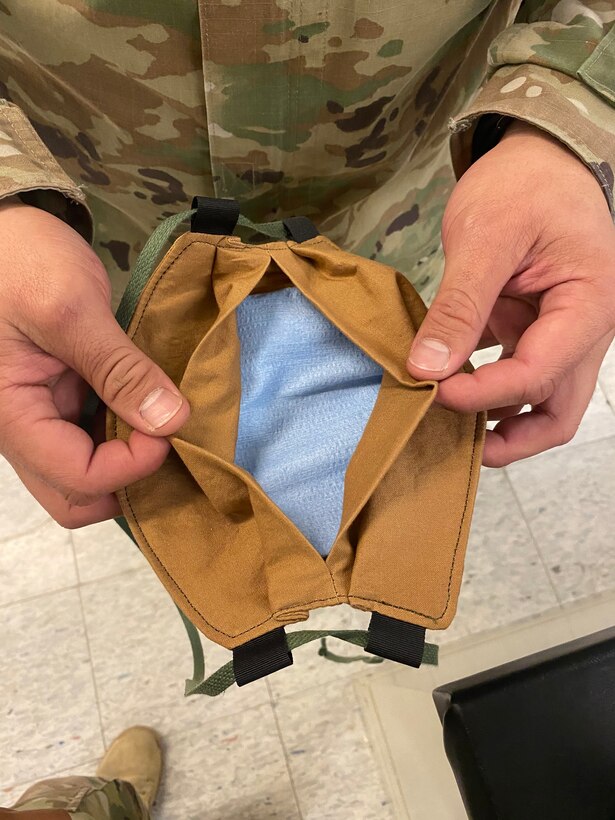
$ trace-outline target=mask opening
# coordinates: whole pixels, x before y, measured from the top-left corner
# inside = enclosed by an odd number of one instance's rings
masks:
[[[345,336],[295,286],[249,295],[236,310],[237,329],[240,345],[241,395],[235,463],[253,476],[271,499],[298,528],[321,555],[326,558],[337,535],[341,520],[346,470],[374,407],[383,375],[382,368]]]

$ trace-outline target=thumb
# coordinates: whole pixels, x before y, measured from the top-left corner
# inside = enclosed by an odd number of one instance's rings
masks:
[[[108,305],[88,305],[71,311],[70,327],[54,329],[45,326],[39,345],[80,374],[94,389],[103,402],[132,427],[146,434],[167,436],[177,431],[187,420],[190,414],[189,404],[170,378],[130,340],[120,327]]]
[[[451,261],[447,261],[441,286],[420,327],[413,342],[407,361],[408,372],[416,379],[444,379],[458,371],[476,349],[500,292],[508,277],[496,277],[497,261],[485,258],[482,264],[477,264],[477,254],[454,255]],[[472,264],[465,264],[463,256],[472,257]]]

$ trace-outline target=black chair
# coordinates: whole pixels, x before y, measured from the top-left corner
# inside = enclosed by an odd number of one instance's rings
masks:
[[[433,696],[443,727],[445,748],[470,820],[615,820],[615,627],[437,688]]]

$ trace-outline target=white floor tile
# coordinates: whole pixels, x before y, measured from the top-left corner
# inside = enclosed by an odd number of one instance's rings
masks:
[[[160,797],[153,815],[154,820],[238,820],[299,820],[300,817],[271,705],[266,704],[259,707],[245,710],[238,714],[221,718],[202,726],[197,723],[190,731],[178,732],[172,730],[165,736],[166,770]]]
[[[8,462],[0,455],[0,486],[2,490],[0,497],[0,543],[31,531],[49,520],[49,515],[27,491]]]
[[[182,731],[203,724],[219,716],[238,712],[270,700],[265,681],[258,681],[241,688],[234,686],[222,695],[215,698],[200,696],[184,697],[184,681],[192,672],[191,650],[180,617],[171,599],[152,571],[148,569],[127,573],[83,586],[82,592],[86,622],[105,736],[107,743],[126,726],[137,723],[151,725],[164,735],[171,731]],[[203,639],[208,675],[230,659],[231,653]]]
[[[582,445],[571,450],[553,452],[509,466],[507,470],[550,574],[560,600],[565,601],[583,597],[615,587],[615,437],[601,441]]]
[[[92,678],[77,589],[73,589],[42,596],[31,601],[13,604],[0,609],[0,631],[2,635],[2,709],[0,713],[0,786],[9,786],[32,779],[41,779],[66,768],[97,757],[102,753],[102,738],[92,682]]]
[[[475,351],[470,358],[470,360],[475,369],[486,364],[492,363],[498,360],[502,351],[502,347],[500,344],[477,351]]]
[[[80,579],[83,583],[117,574],[127,570],[140,569],[148,566],[147,562],[137,547],[121,528],[113,521],[107,521],[71,531]]]
[[[76,585],[77,581],[74,557],[69,532],[56,524],[53,520],[50,520],[29,534],[16,537],[0,545],[0,606],[44,593]]]
[[[305,691],[310,687],[327,686],[336,681],[367,673],[375,666],[363,662],[347,663],[337,663],[326,659],[319,655],[320,641],[318,640],[294,650],[294,665],[281,670],[270,676],[269,682],[274,699]],[[308,620],[288,628],[287,632],[299,630],[349,629],[367,629],[370,617],[369,613],[354,609],[346,604],[333,607],[322,608],[312,611]],[[337,639],[327,638],[327,647],[337,655],[355,656],[370,658],[360,648]]]
[[[505,474],[502,470],[482,470],[467,554],[458,613],[451,629],[456,629],[455,637],[478,632],[515,621],[557,605],[557,599],[540,557]]]
[[[359,705],[351,681],[339,681],[323,687],[317,687],[303,694],[281,699],[275,706],[302,817],[308,820],[385,820],[393,817],[391,801],[376,765],[373,750],[367,739]]]

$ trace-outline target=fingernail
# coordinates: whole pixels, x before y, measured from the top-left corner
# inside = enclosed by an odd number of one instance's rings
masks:
[[[448,345],[436,339],[426,338],[420,341],[412,348],[408,362],[416,367],[427,371],[436,372],[444,371],[448,365],[450,359],[451,351]]]
[[[151,428],[156,429],[162,426],[177,414],[183,402],[182,397],[165,388],[160,387],[154,390],[147,395],[140,406],[139,411],[142,418]]]

